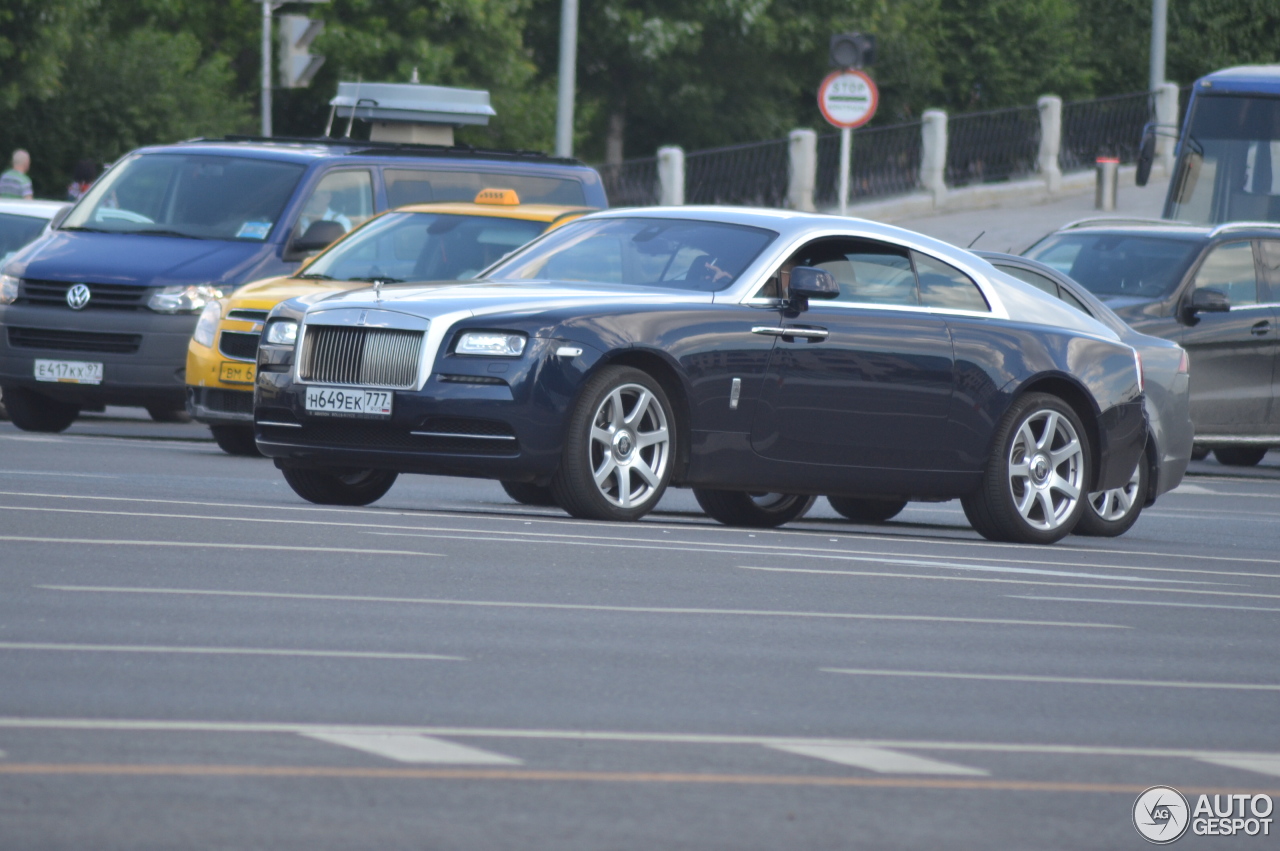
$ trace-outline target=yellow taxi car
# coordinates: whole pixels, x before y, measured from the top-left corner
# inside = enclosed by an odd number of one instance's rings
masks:
[[[329,246],[290,276],[266,279],[242,286],[230,296],[209,304],[202,313],[188,348],[186,373],[188,410],[195,420],[209,425],[219,448],[232,455],[257,455],[252,426],[256,352],[266,316],[275,305],[290,298],[318,292],[347,290],[375,283],[469,279],[506,254],[551,229],[588,212],[594,208],[521,203],[515,191],[507,189],[485,189],[471,202],[448,202],[408,205],[376,216]]]

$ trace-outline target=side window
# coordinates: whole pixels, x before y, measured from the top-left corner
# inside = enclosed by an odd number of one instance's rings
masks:
[[[1248,240],[1222,244],[1212,249],[1196,274],[1194,285],[1196,289],[1212,289],[1224,293],[1232,306],[1258,304],[1258,290],[1252,245]]]
[[[388,208],[395,208],[407,204],[428,203],[438,200],[433,190],[430,172],[422,170],[400,169],[385,169],[383,173],[387,196]]]
[[[841,288],[837,302],[913,306],[919,305],[915,279],[907,250],[892,245],[864,240],[842,239],[826,239],[810,243],[793,254],[756,296],[771,297],[785,290],[791,268],[798,266],[809,266],[824,269],[833,275]]]
[[[346,232],[361,224],[373,215],[373,194],[371,174],[366,170],[343,170],[329,173],[320,180],[307,202],[299,219],[298,233],[305,233],[310,226],[318,221],[330,221],[339,223]]]
[[[999,270],[1030,284],[1050,295],[1056,297],[1060,297],[1057,283],[1046,276],[1020,267],[999,265]]]
[[[921,304],[930,307],[987,312],[990,308],[975,282],[959,270],[947,264],[913,250],[912,255],[919,280]]]
[[[1259,244],[1263,270],[1270,293],[1268,301],[1273,302],[1280,302],[1280,240],[1261,240]]]

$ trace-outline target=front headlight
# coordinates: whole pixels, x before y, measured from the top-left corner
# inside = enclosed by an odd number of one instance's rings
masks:
[[[223,297],[223,292],[209,285],[180,285],[166,287],[154,293],[148,301],[148,307],[154,311],[169,314],[201,312],[209,302]]]
[[[263,338],[266,343],[276,345],[292,346],[296,344],[298,328],[298,322],[291,320],[275,320],[268,324]]]
[[[508,357],[520,357],[525,349],[527,338],[525,334],[482,331],[484,332],[465,332],[459,339],[455,350],[456,354]]]
[[[8,304],[14,302],[18,296],[19,282],[18,278],[8,275],[0,275],[0,304]]]
[[[209,348],[213,347],[218,324],[222,315],[222,306],[220,301],[211,301],[204,307],[193,334],[193,340],[201,345]]]

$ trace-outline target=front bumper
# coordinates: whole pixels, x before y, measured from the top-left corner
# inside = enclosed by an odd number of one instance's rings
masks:
[[[198,317],[191,315],[167,315],[144,310],[73,310],[19,304],[0,306],[0,385],[28,387],[53,398],[81,405],[106,404],[161,407],[179,409],[184,405],[186,347]],[[37,381],[34,376],[35,360],[96,362],[103,364],[101,384],[74,384]]]

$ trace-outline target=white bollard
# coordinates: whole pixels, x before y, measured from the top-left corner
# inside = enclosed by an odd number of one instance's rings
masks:
[[[1061,187],[1062,175],[1059,160],[1062,130],[1062,100],[1058,96],[1047,95],[1039,98],[1037,102],[1041,129],[1041,137],[1038,158],[1038,166],[1049,193],[1057,193]]]
[[[1177,84],[1165,82],[1159,85],[1156,91],[1156,123],[1163,126],[1164,132],[1156,135],[1156,160],[1164,168],[1166,176],[1171,174],[1174,165],[1176,141],[1180,128],[1178,124],[1179,114],[1179,90]]]
[[[924,112],[922,118],[922,144],[920,182],[923,188],[933,194],[935,206],[941,206],[946,196],[945,174],[947,155],[947,113],[941,110],[931,109]]]
[[[817,134],[811,129],[796,129],[789,133],[789,178],[787,200],[787,206],[791,209],[802,211],[815,211],[814,199],[817,168]]]
[[[684,204],[685,186],[685,157],[683,149],[677,146],[666,146],[658,149],[659,204],[665,206],[678,206]]]

